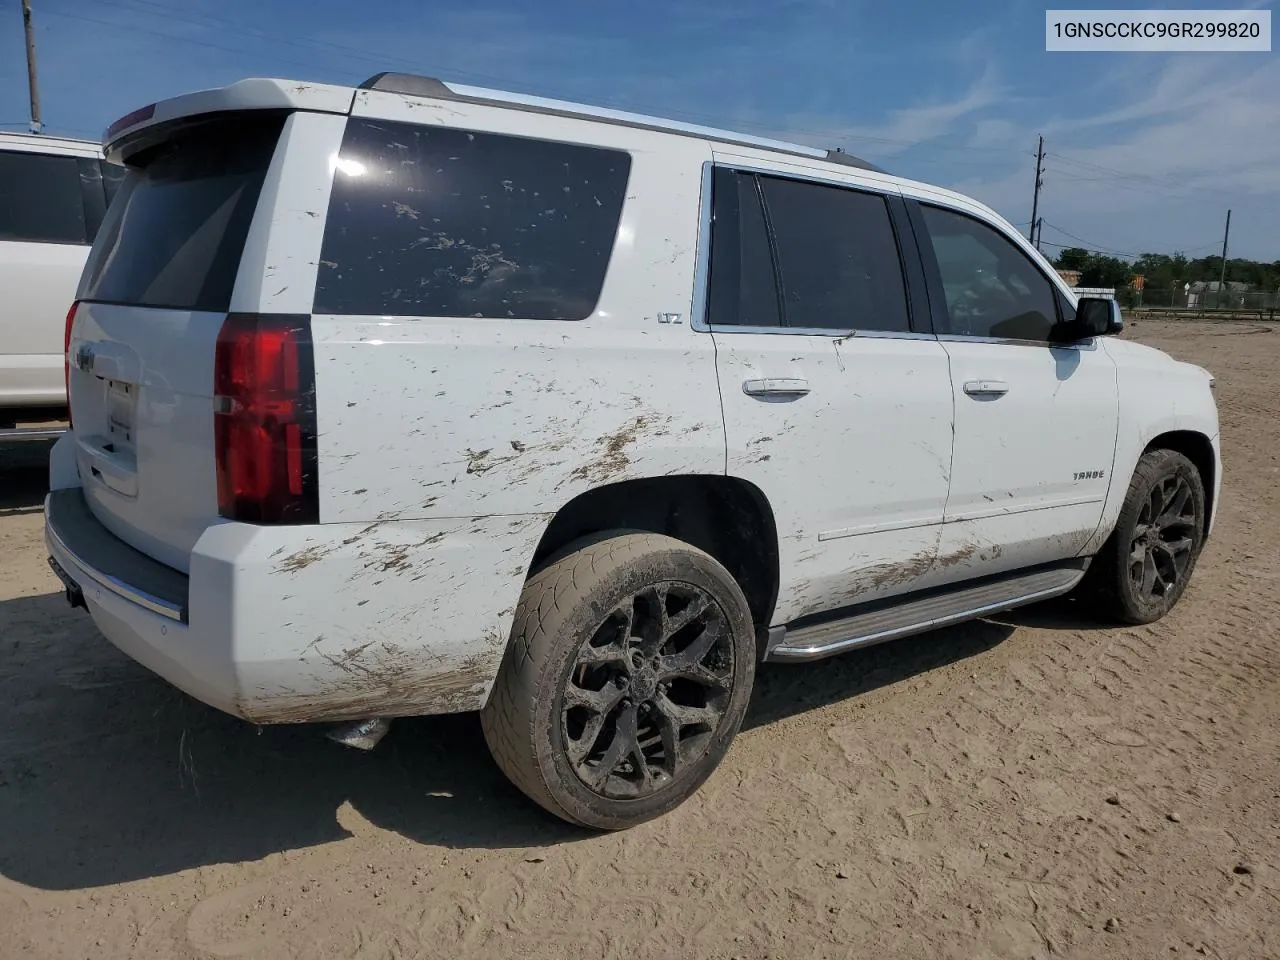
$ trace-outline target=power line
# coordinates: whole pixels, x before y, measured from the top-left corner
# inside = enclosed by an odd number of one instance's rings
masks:
[[[1048,153],[1049,156],[1068,164],[1092,171],[1106,173],[1114,177],[1124,179],[1132,179],[1155,183],[1162,183],[1169,186],[1181,185],[1171,181],[1167,181],[1160,177],[1148,174],[1137,174],[1123,171],[1110,167],[1086,161],[1082,161],[1059,153]]]
[[[1046,155],[1087,172],[1102,175],[1090,177],[1075,176],[1060,171],[1059,176],[1063,179],[1084,182],[1102,182],[1110,180],[1122,181],[1129,184],[1130,189],[1144,190],[1163,196],[1193,201],[1204,199],[1203,194],[1229,195],[1233,192],[1220,188],[1204,186],[1168,177],[1127,172],[1114,168],[1079,160],[1056,153],[1050,153]],[[1192,195],[1181,192],[1192,188],[1201,196]],[[1242,170],[1251,168],[1242,166]]]
[[[244,49],[195,38],[172,34],[107,20],[50,9],[46,13],[61,17],[116,28],[129,33],[142,33],[168,40],[186,43],[243,55],[251,52]],[[315,65],[298,61],[277,58],[279,62],[313,69]]]
[[[1183,201],[1187,203],[1211,202],[1213,198],[1209,194],[1222,192],[1208,190],[1198,195],[1178,192],[1162,187],[1157,184],[1111,176],[1085,177],[1076,176],[1051,169],[1057,179],[1068,182],[1085,183],[1122,182],[1126,191],[1134,191],[1166,199]],[[1183,184],[1184,187],[1195,186],[1188,184]]]
[[[158,0],[98,0],[97,6],[149,18],[156,17],[204,30],[216,30],[219,37],[235,36],[258,44],[271,44],[274,50],[281,46],[339,57],[383,68],[398,66],[413,70],[421,69],[422,62],[373,50],[301,36],[278,36],[231,19],[193,12],[178,13]],[[941,143],[931,139],[915,140],[833,131],[820,131],[742,120],[729,121],[706,114],[618,102],[603,98],[597,101],[603,106],[660,114],[691,121],[762,132],[771,136],[788,135],[815,140],[851,141],[905,148],[924,147],[931,152],[1017,156],[1028,155],[1024,150]],[[1099,176],[1085,177],[1054,170],[1055,175],[1068,182],[1126,181],[1131,189],[1191,202],[1205,198],[1173,192],[1170,187],[1188,188],[1188,184],[1148,174],[1136,174],[1054,152],[1046,152],[1038,158],[1037,193],[1042,185],[1043,160],[1049,158]],[[46,12],[65,18],[237,54],[255,56],[261,52],[238,46],[50,8]],[[525,85],[511,80],[441,64],[441,72],[461,80],[520,90]],[[927,156],[912,158],[908,165],[989,166],[987,162],[954,160]],[[316,62],[273,55],[277,62],[316,70]],[[574,95],[543,87],[538,92],[575,100]],[[356,70],[337,70],[343,77],[356,77]],[[1030,224],[1038,241],[1039,229],[1034,216]],[[1200,193],[1224,191],[1194,187]]]
[[[1040,241],[1044,244],[1064,249],[1075,247],[1093,253],[1137,259],[1152,251],[1144,251],[1140,253],[1126,252],[1099,246],[1075,235],[1054,224],[1042,220],[1042,224],[1063,235],[1077,242],[1078,245],[1066,244],[1049,241]],[[1185,254],[1215,246],[1218,241],[1211,241],[1208,243],[1176,251]]]
[[[421,70],[422,62],[377,51],[300,36],[282,37],[227,19],[200,13],[183,16],[155,0],[98,0],[98,6],[109,6],[121,11],[160,17],[174,22],[207,29],[216,26],[220,36],[231,35],[259,42],[290,46],[296,49],[330,51],[381,68],[398,65],[414,70]],[[726,121],[721,117],[689,111],[653,107],[600,98],[600,105],[745,130],[754,130],[769,135],[791,134],[818,140],[837,139],[909,148],[927,145],[932,151],[1007,155],[1020,154],[1024,151],[1004,148],[939,143],[932,139],[912,140],[836,131],[822,132],[803,128],[741,120]],[[246,49],[95,18],[56,10],[50,10],[60,16],[236,53],[251,53]],[[525,85],[510,79],[442,65],[441,72],[455,78],[519,91]],[[912,163],[988,166],[976,161],[967,163],[933,158],[914,158]],[[574,100],[577,95],[542,85],[537,92]],[[278,62],[314,68],[314,64],[277,58]]]
[[[1088,253],[1130,260],[1136,260],[1145,254],[1131,253],[1126,253],[1110,250],[1100,250],[1074,243],[1068,244],[1045,240],[1039,240],[1040,245],[1056,248],[1060,251],[1069,249],[1076,250],[1082,250]]]

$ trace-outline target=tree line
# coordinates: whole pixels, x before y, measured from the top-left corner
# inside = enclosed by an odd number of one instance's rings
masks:
[[[1079,248],[1065,248],[1053,263],[1059,269],[1081,271],[1079,286],[1108,288],[1127,287],[1135,275],[1143,275],[1146,289],[1169,289],[1200,281],[1218,281],[1222,273],[1222,257],[1217,255],[1191,259],[1181,253],[1167,254],[1145,253],[1132,261]],[[1270,263],[1238,258],[1227,258],[1226,280],[1250,284],[1252,288],[1272,292],[1280,290],[1280,260]]]

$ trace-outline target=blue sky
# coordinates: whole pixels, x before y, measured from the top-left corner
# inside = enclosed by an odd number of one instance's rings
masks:
[[[1064,243],[1120,253],[1182,250],[1196,257],[1219,249],[1226,209],[1233,211],[1231,255],[1280,260],[1280,54],[1045,53],[1043,3],[850,0],[653,0],[643,3],[508,0],[341,2],[334,0],[34,0],[45,130],[96,138],[113,118],[152,100],[257,74],[353,84],[386,68],[739,128],[822,146],[840,145],[893,171],[971,193],[1019,225],[1029,222],[1036,136],[1043,133],[1049,155],[1041,204],[1047,253]],[[25,129],[27,102],[20,13],[12,1],[0,26],[0,121],[7,130]],[[1158,8],[1274,8],[1259,1],[1166,3]]]

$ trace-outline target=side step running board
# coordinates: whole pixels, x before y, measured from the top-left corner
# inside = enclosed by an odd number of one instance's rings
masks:
[[[1018,572],[1002,578],[911,598],[888,604],[876,604],[874,609],[854,610],[846,616],[800,627],[775,630],[766,660],[800,662],[820,659],[844,652],[1062,595],[1070,591],[1083,576],[1089,561],[1076,561],[1069,564]]]

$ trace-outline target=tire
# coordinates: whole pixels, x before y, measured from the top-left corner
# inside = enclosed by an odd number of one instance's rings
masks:
[[[695,792],[718,765],[740,727],[750,695],[755,669],[754,627],[747,602],[734,578],[713,557],[679,540],[655,534],[616,531],[576,542],[555,556],[527,581],[514,619],[512,635],[494,688],[481,714],[483,733],[496,763],[514,785],[549,812],[571,823],[600,830],[622,830],[669,812]]]
[[[1163,618],[1176,604],[1186,588],[1204,542],[1206,500],[1203,482],[1196,467],[1185,456],[1172,450],[1160,449],[1144,453],[1134,472],[1116,526],[1091,566],[1085,592],[1097,604],[1099,614],[1129,624],[1147,624]]]

